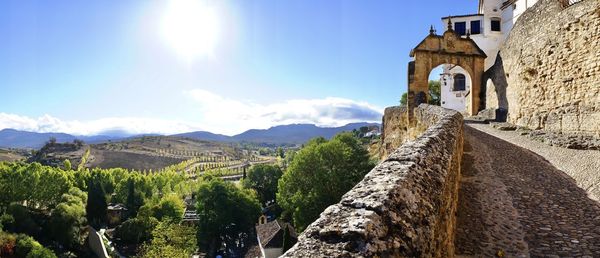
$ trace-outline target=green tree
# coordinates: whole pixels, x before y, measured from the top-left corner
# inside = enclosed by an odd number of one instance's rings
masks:
[[[284,157],[285,159],[285,153],[282,147],[278,147],[276,151],[276,155],[279,157],[283,159]]]
[[[169,194],[162,197],[158,204],[152,207],[152,212],[153,216],[159,220],[163,220],[166,219],[178,222],[182,219],[185,208],[185,206],[182,199],[175,194]]]
[[[252,236],[251,233],[253,229],[261,210],[257,199],[247,190],[237,188],[234,184],[216,178],[201,183],[197,195],[197,211],[199,218],[197,237],[199,247],[208,254],[208,257],[214,257],[219,247],[223,244],[227,247],[226,251],[230,254],[244,254],[244,249],[248,247],[248,242]]]
[[[2,190],[0,197],[0,209],[6,209],[10,203],[24,203],[29,207],[38,209],[49,210],[59,203],[61,197],[72,185],[73,176],[60,169],[41,165],[37,163],[26,164],[22,163],[13,163],[6,165],[0,164],[0,186]]]
[[[13,220],[8,220],[6,225],[4,225],[9,231],[19,233],[23,233],[36,236],[39,235],[42,229],[41,227],[32,215],[31,211],[26,207],[17,203],[13,203],[7,208],[6,214],[12,216]]]
[[[35,163],[28,167],[29,173],[33,173],[35,185],[27,185],[34,191],[31,191],[32,195],[27,206],[32,207],[40,207],[52,208],[60,202],[62,195],[68,191],[72,186],[72,178],[63,170],[46,166],[42,166],[39,164]]]
[[[84,229],[86,223],[85,218],[85,206],[87,199],[86,194],[77,188],[71,188],[69,193],[63,195],[63,201],[54,209],[50,218],[48,224],[52,237],[65,247],[69,249],[81,245],[83,241],[82,237]]]
[[[63,166],[66,171],[68,171],[72,170],[72,165],[69,159],[65,159],[63,162]]]
[[[24,234],[20,234],[16,236],[15,255],[18,257],[25,257],[30,253],[32,249],[41,247],[41,244],[40,244],[31,237]]]
[[[126,203],[125,203],[129,213],[131,216],[135,217],[137,214],[138,209],[143,205],[144,199],[143,194],[135,188],[135,182],[134,178],[131,177],[127,179],[127,194]]]
[[[26,235],[21,234],[17,236],[16,240],[15,253],[17,257],[32,258],[56,258],[56,255],[50,250],[44,247],[38,242],[33,239],[33,238]]]
[[[116,228],[115,233],[121,244],[134,244],[136,245],[146,241],[150,240],[152,236],[152,232],[159,222],[156,218],[152,217],[146,217],[138,216],[140,217],[133,218],[126,221]]]
[[[101,183],[95,180],[94,181],[94,177],[89,180],[88,185],[88,196],[86,208],[86,214],[87,220],[91,226],[97,230],[99,230],[102,226],[106,224],[107,209],[107,205],[106,196],[104,189]]]
[[[269,201],[274,200],[276,196],[277,188],[278,181],[281,177],[283,173],[279,166],[266,164],[259,164],[252,166],[248,173],[246,178],[242,180],[242,185],[246,188],[255,190],[257,193],[261,204],[265,204]]]
[[[441,85],[439,80],[430,80],[428,83],[429,92],[429,96],[428,103],[432,105],[441,105]]]
[[[428,97],[428,103],[434,105],[440,105],[441,101],[441,85],[439,80],[435,81],[436,80],[430,80],[428,83],[428,90],[429,88]],[[406,106],[408,101],[407,97],[408,93],[406,92],[402,94],[400,101],[400,105],[402,106]]]
[[[402,106],[406,106],[407,104],[407,100],[408,102],[407,97],[408,93],[406,92],[401,95],[400,104]]]
[[[42,247],[34,247],[25,258],[57,258],[57,256],[49,249]]]
[[[103,169],[95,168],[91,171],[90,176],[91,178],[102,187],[103,191],[108,195],[114,193],[115,188],[116,184],[116,180],[115,176],[127,172],[124,170],[119,168],[109,169]]]
[[[152,232],[152,238],[151,242],[144,244],[141,249],[140,253],[138,257],[144,258],[146,257],[150,258],[161,257],[184,258],[190,257],[197,247],[195,236],[196,229],[185,225],[173,224],[167,221],[165,221],[158,224]]]
[[[368,151],[361,146],[360,141],[349,133],[337,134],[330,142],[322,138],[316,138],[312,140],[296,154],[290,165],[279,181],[278,186],[277,200],[280,206],[287,212],[292,214],[296,229],[303,230],[313,221],[318,218],[319,214],[328,206],[338,202],[343,194],[349,190],[355,185],[374,167],[374,163],[370,161]]]

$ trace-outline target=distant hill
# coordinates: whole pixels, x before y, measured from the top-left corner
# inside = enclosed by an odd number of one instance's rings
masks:
[[[195,132],[191,132],[179,134],[171,135],[172,136],[188,138],[195,139],[210,141],[213,141],[230,142],[235,140],[230,136],[203,131],[197,131]]]
[[[83,136],[76,136],[64,133],[42,133],[22,131],[11,129],[0,130],[0,147],[9,148],[25,148],[40,149],[51,137],[56,138],[58,143],[71,142],[76,139],[79,139],[89,143],[94,143],[124,138],[119,136],[105,135]]]
[[[313,138],[318,137],[330,138],[339,133],[345,131],[350,131],[365,126],[380,126],[376,123],[353,123],[338,127],[319,127],[313,124],[296,124],[275,126],[268,129],[252,129],[237,135],[232,136],[228,136],[206,132],[192,132],[183,134],[173,135],[176,136],[185,137],[202,140],[208,140],[230,142],[247,142],[258,143],[281,144],[301,144]]]
[[[52,137],[56,138],[57,142],[67,142],[72,141],[77,138],[71,135],[63,133],[41,133],[22,131],[11,129],[4,129],[0,131],[0,147],[21,148],[40,148]]]
[[[245,142],[275,144],[301,144],[315,137],[320,137],[331,138],[336,134],[345,131],[351,131],[359,128],[363,126],[377,126],[380,124],[374,123],[352,123],[339,127],[319,127],[313,124],[296,124],[275,126],[268,129],[252,129],[237,135],[230,136],[203,131],[191,132],[172,135],[171,136],[207,141],[226,142]],[[26,148],[39,149],[52,137],[56,138],[58,143],[71,142],[76,139],[80,139],[87,143],[100,143],[110,141],[124,140],[144,136],[158,136],[156,135],[133,135],[120,131],[110,131],[104,132],[100,135],[86,136],[77,136],[64,133],[41,133],[22,131],[11,129],[4,129],[0,131],[0,147],[9,148]]]

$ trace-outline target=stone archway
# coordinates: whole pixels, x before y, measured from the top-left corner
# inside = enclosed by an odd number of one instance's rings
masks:
[[[457,34],[449,25],[443,35],[437,35],[432,28],[430,34],[411,51],[410,56],[414,59],[409,63],[408,80],[408,96],[407,103],[408,107],[409,119],[412,118],[413,109],[422,103],[427,103],[428,82],[428,78],[432,69],[442,64],[452,64],[460,66],[468,72],[472,82],[472,86],[468,96],[468,107],[467,111],[468,115],[476,115],[480,108],[480,93],[482,78],[484,71],[484,62],[487,56],[468,35],[464,38]]]

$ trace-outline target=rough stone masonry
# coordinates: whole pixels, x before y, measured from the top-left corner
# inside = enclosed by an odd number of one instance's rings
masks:
[[[463,150],[463,119],[460,113],[436,106],[422,105],[415,110],[415,117],[422,123],[428,125],[428,129],[416,140],[407,142],[397,149],[365,176],[363,180],[341,198],[340,202],[329,207],[301,235],[297,244],[285,253],[284,257],[454,257],[454,237],[460,173],[460,166]]]
[[[557,0],[540,0],[536,5],[529,9],[519,18],[497,57],[495,65],[486,72],[494,85],[486,91],[486,108],[503,108],[508,110],[508,122],[534,129],[541,129],[561,133],[600,136],[600,0],[583,0],[565,9]]]

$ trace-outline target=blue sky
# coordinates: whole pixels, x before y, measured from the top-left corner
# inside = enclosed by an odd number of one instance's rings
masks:
[[[122,129],[135,133],[146,132],[173,133],[192,130],[206,130],[229,134],[238,133],[251,128],[266,128],[276,124],[299,123],[314,123],[324,126],[335,126],[354,121],[379,121],[383,108],[396,104],[406,88],[406,68],[409,51],[426,36],[431,23],[442,32],[441,16],[476,12],[477,1],[461,0],[403,1],[327,0],[277,0],[199,1],[192,6],[211,11],[194,12],[195,17],[183,26],[169,25],[167,15],[177,1],[192,2],[196,0],[144,1],[41,1],[0,0],[0,127],[38,131],[64,131],[76,134],[92,134],[111,129]],[[211,41],[211,46],[195,54],[181,48],[204,44]],[[198,13],[213,17],[213,20],[197,19]]]

